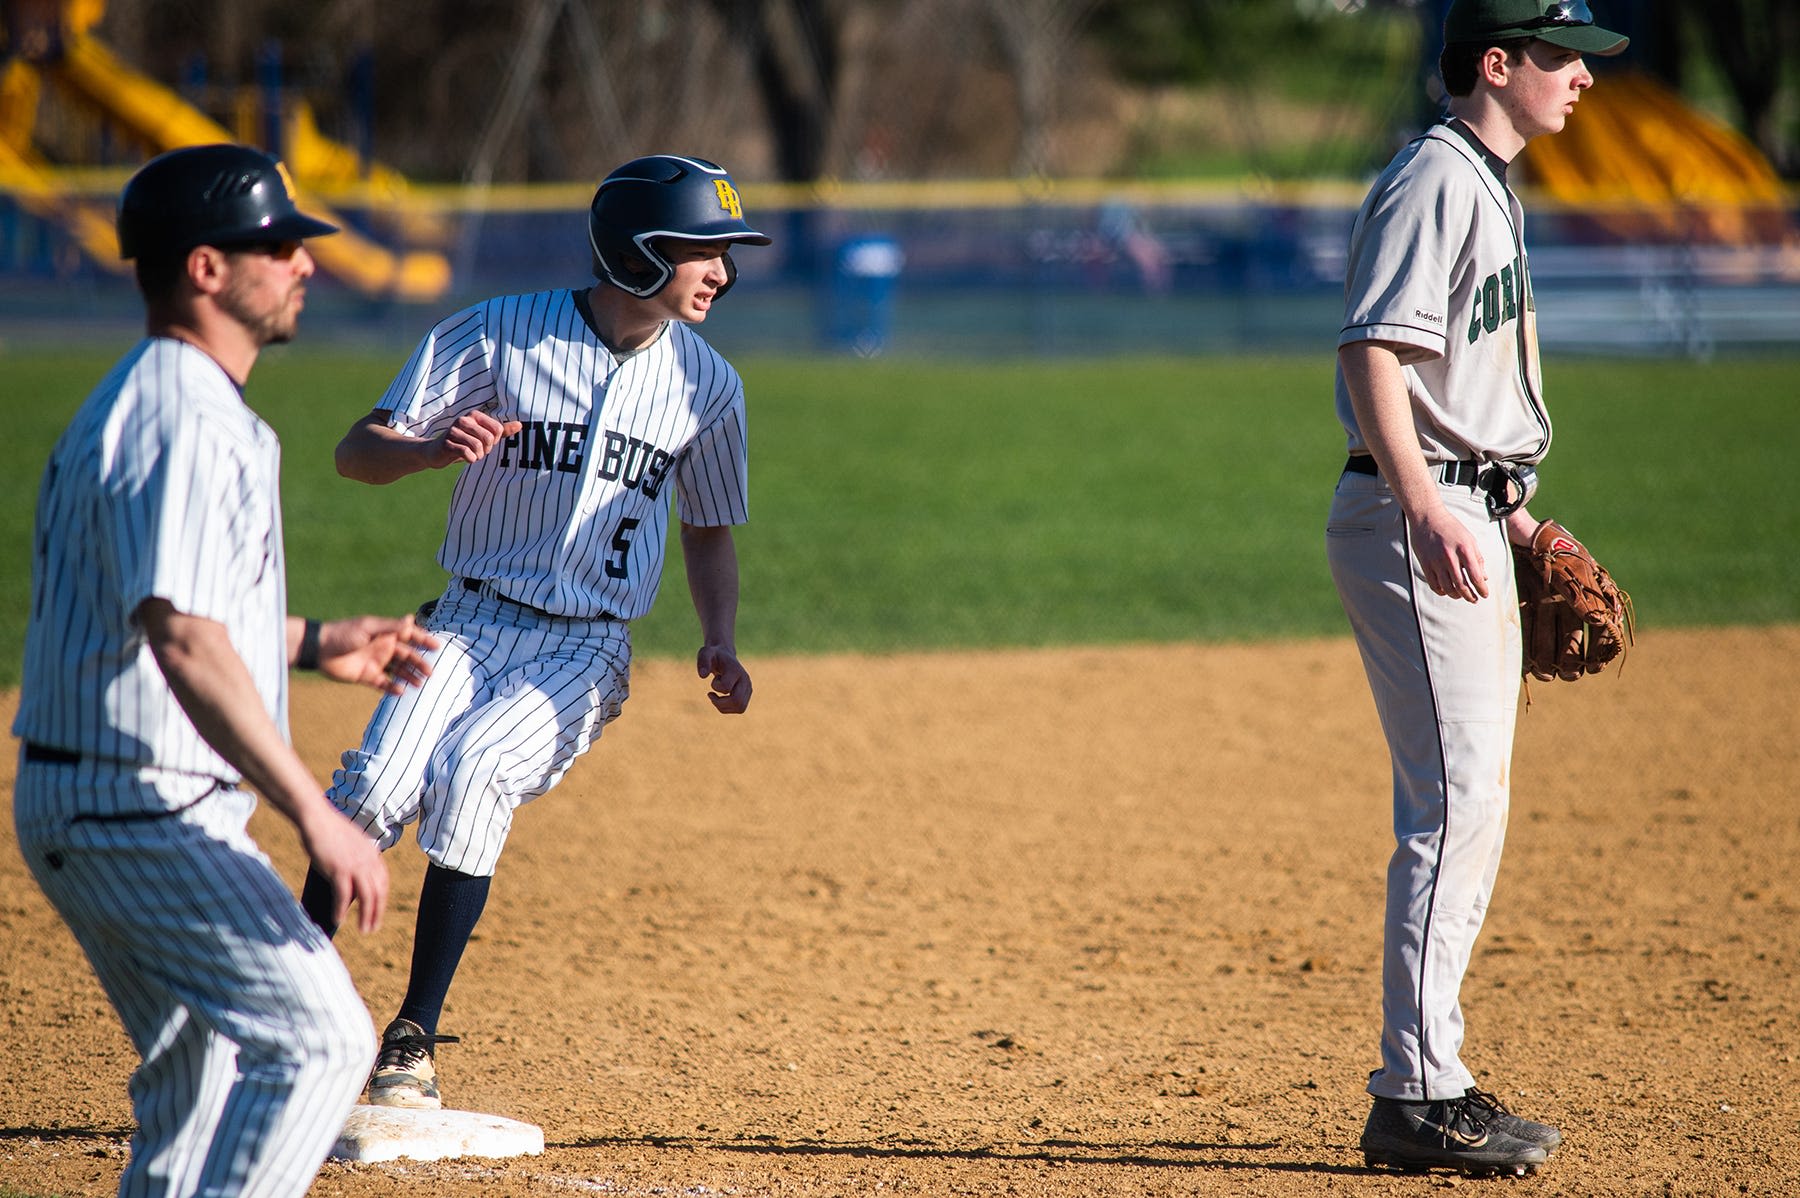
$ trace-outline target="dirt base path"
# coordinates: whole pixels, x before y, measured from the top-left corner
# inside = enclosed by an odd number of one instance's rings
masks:
[[[448,1104],[541,1124],[547,1153],[506,1162],[325,1166],[316,1196],[827,1194],[1411,1194],[1446,1182],[1368,1173],[1355,1149],[1375,1047],[1382,871],[1388,848],[1387,765],[1353,647],[1335,640],[1279,645],[756,661],[757,698],[749,717],[718,718],[683,665],[644,663],[624,717],[557,792],[524,811],[442,1023],[464,1041],[439,1053]],[[1594,1195],[1793,1193],[1800,1177],[1800,807],[1799,628],[1646,634],[1620,675],[1534,688],[1518,739],[1513,827],[1495,905],[1465,988],[1471,1061],[1485,1086],[1568,1137],[1530,1193]],[[36,1195],[109,1193],[125,1161],[131,1052],[89,971],[9,846],[0,858],[0,1183]],[[410,843],[392,853],[395,907],[380,933],[338,941],[378,1022],[399,1003],[423,858]],[[295,694],[295,738],[321,775],[357,736],[370,705],[359,693],[307,682]],[[264,813],[258,836],[296,886],[303,867],[291,832]]]

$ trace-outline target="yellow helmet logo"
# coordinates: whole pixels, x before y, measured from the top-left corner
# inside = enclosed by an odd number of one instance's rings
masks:
[[[742,219],[742,210],[740,197],[735,189],[729,181],[724,179],[715,179],[714,184],[722,211],[726,213],[735,219]]]

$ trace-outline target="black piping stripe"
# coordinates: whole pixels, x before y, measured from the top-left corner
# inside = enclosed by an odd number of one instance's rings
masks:
[[[1425,989],[1431,950],[1431,931],[1442,873],[1442,861],[1449,839],[1449,785],[1446,750],[1443,741],[1443,724],[1421,622],[1419,618],[1418,577],[1412,568],[1414,559],[1411,543],[1410,527],[1403,522],[1410,603],[1418,640],[1419,653],[1431,695],[1434,725],[1437,730],[1441,788],[1443,796],[1437,857],[1432,866],[1431,896],[1422,928],[1419,962],[1418,987],[1415,997],[1418,1014],[1418,1072],[1421,1088],[1421,1100],[1431,1100],[1426,1062],[1429,1056],[1426,1043],[1429,1021],[1426,1017]]]

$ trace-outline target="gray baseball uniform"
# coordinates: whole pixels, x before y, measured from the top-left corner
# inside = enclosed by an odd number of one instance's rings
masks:
[[[212,358],[184,341],[151,337],[131,352],[91,394],[57,444],[43,476],[34,531],[33,591],[21,703],[14,730],[24,743],[13,804],[19,844],[31,872],[76,936],[143,1059],[130,1087],[138,1125],[120,1194],[301,1195],[344,1123],[374,1055],[374,1031],[343,963],[244,830],[255,800],[239,787],[240,774],[203,741],[175,698],[133,615],[151,597],[225,627],[277,726],[286,731],[287,687],[285,581],[278,489],[279,443]]]
[[[1445,505],[1478,539],[1492,593],[1476,604],[1434,593],[1418,567],[1402,508],[1368,455],[1340,366],[1336,405],[1352,457],[1336,488],[1327,526],[1328,561],[1363,660],[1393,761],[1395,849],[1388,869],[1380,1067],[1368,1086],[1376,1097],[1421,1101],[1459,1097],[1475,1082],[1460,1056],[1464,1033],[1459,988],[1493,891],[1508,816],[1510,767],[1521,653],[1511,559],[1504,523],[1491,517],[1483,487],[1492,462],[1536,463],[1548,448],[1552,430],[1542,402],[1521,209],[1505,183],[1504,168],[1459,122],[1437,126],[1404,148],[1374,184],[1352,228],[1341,346],[1368,339],[1388,344],[1400,357],[1421,451],[1437,478]]]

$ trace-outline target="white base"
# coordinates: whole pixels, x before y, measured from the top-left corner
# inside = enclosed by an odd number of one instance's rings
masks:
[[[335,1159],[368,1162],[390,1161],[403,1158],[425,1161],[467,1156],[492,1158],[542,1154],[545,1146],[542,1128],[499,1116],[459,1110],[424,1110],[356,1105],[330,1155]]]

